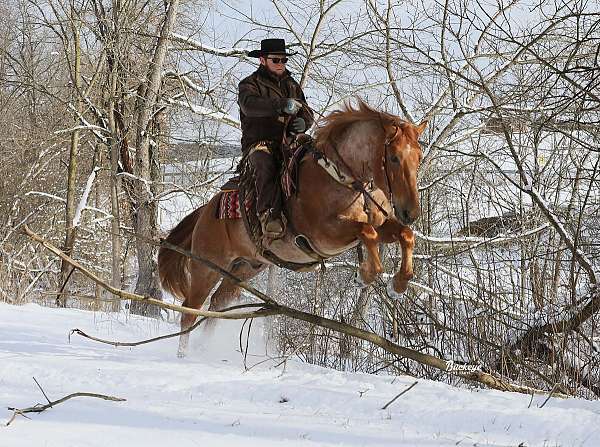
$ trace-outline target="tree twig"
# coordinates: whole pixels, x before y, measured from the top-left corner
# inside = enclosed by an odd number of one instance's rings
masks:
[[[553,395],[559,385],[558,381],[554,386],[549,394],[544,401],[539,407],[540,409],[544,407],[545,405],[550,399]]]
[[[83,392],[79,392],[73,393],[55,401],[50,400],[36,379],[34,377],[34,380],[48,401],[48,404],[42,405],[38,403],[34,406],[21,409],[14,407],[8,407],[8,410],[13,411],[13,415],[6,424],[7,427],[13,422],[17,415],[28,417],[24,414],[31,413],[40,413],[59,404],[76,397],[89,397],[118,402],[126,401],[126,399],[113,396],[95,393]]]
[[[33,377],[33,379],[40,390],[48,402],[50,404],[52,403],[41,386],[35,377]]]
[[[400,397],[406,393],[411,389],[418,384],[418,381],[416,381],[404,390],[397,395],[391,400],[382,407],[381,410],[385,410],[394,402]]]
[[[69,334],[69,342],[72,335],[76,334],[97,342],[111,345],[117,347],[122,346],[129,347],[133,347],[183,335],[191,332],[203,323],[208,317],[203,317],[194,323],[193,325],[186,329],[178,332],[167,334],[135,342],[124,342],[107,340],[92,336],[77,328],[71,330]],[[232,306],[221,311],[222,312],[226,312],[242,308],[257,307],[264,308],[264,304],[243,304],[245,305]]]

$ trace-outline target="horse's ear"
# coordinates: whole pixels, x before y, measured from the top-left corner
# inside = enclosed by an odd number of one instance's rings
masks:
[[[416,129],[419,135],[421,135],[426,127],[428,123],[428,121],[422,121],[417,127],[416,125]]]

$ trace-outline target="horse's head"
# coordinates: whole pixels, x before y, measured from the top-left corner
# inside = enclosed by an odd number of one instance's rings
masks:
[[[322,119],[322,126],[317,129],[316,136],[317,146],[328,155],[344,160],[343,166],[353,165],[350,172],[357,180],[362,178],[356,174],[365,174],[364,167],[368,166],[376,186],[390,196],[394,207],[396,217],[402,224],[409,225],[420,216],[419,195],[417,184],[417,173],[422,157],[422,153],[419,143],[419,137],[425,129],[427,121],[416,126],[388,113],[375,110],[359,98],[355,108],[348,102],[340,111],[335,111]],[[367,146],[370,151],[364,151]]]
[[[426,127],[427,121],[416,126],[406,122],[389,123],[383,124],[382,120],[383,133],[382,144],[376,154],[378,162],[374,164],[377,168],[374,173],[374,181],[378,188],[391,195],[396,218],[404,225],[411,225],[420,215],[419,193],[417,183],[417,173],[422,157],[422,152],[419,142],[419,137]]]

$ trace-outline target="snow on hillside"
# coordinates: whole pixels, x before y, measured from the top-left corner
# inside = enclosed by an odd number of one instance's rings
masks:
[[[4,409],[0,422],[6,422],[11,415],[6,406],[26,407],[45,401],[32,379],[34,375],[52,400],[76,392],[94,392],[127,398],[120,403],[88,398],[71,399],[40,414],[32,414],[30,420],[19,417],[8,427],[0,426],[0,447],[34,446],[162,446],[369,446],[600,446],[600,402],[552,399],[540,409],[545,397],[536,396],[529,407],[531,397],[494,391],[456,389],[440,383],[423,380],[384,411],[381,407],[416,380],[411,377],[377,376],[339,372],[290,361],[284,366],[275,360],[265,361],[265,346],[258,321],[253,326],[248,365],[253,367],[245,372],[237,346],[240,322],[219,323],[208,339],[199,332],[193,333],[190,357],[182,360],[175,357],[176,340],[172,339],[135,348],[113,348],[74,336],[69,344],[67,335],[70,329],[78,327],[92,335],[124,341],[133,341],[176,330],[176,326],[131,316],[96,313],[69,309],[49,309],[30,304],[22,307],[0,304],[0,404]]]

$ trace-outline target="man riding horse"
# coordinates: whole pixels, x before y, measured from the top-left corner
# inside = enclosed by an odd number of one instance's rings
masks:
[[[284,39],[266,39],[261,41],[261,49],[249,52],[248,56],[260,58],[260,66],[255,72],[240,82],[238,100],[242,133],[241,145],[244,158],[248,160],[254,172],[257,201],[256,206],[263,233],[267,237],[274,239],[281,237],[285,231],[285,226],[281,216],[282,208],[280,188],[277,179],[282,156],[281,151],[281,144],[287,120],[291,119],[288,126],[294,133],[304,133],[314,122],[312,110],[307,106],[304,94],[300,86],[292,77],[285,65],[291,53],[286,52]]]
[[[183,306],[198,310],[210,295],[210,310],[223,310],[242,293],[238,281],[249,281],[269,265],[283,263],[294,267],[309,268],[361,244],[366,248],[366,254],[358,269],[363,284],[371,284],[384,269],[379,250],[379,244],[399,243],[402,250],[402,261],[390,284],[391,293],[404,293],[413,274],[414,234],[410,226],[420,215],[417,173],[423,154],[418,141],[428,123],[413,124],[387,112],[379,111],[358,100],[356,106],[348,104],[324,117],[314,135],[311,150],[298,161],[298,192],[287,198],[285,208],[294,231],[285,233],[277,174],[285,127],[300,133],[313,123],[313,118],[300,87],[284,68],[288,54],[283,40],[272,39],[261,42],[261,49],[249,53],[260,58],[261,64],[258,70],[239,84],[239,103],[243,135],[244,169],[248,166],[254,170],[261,222],[266,236],[284,233],[282,237],[270,242],[268,250],[261,250],[248,229],[246,219],[219,216],[223,192],[216,193],[206,204],[190,213],[169,233],[166,242],[184,251],[162,246],[157,257],[162,288],[183,300]],[[234,274],[237,279],[222,277],[212,266],[188,257],[186,251]],[[181,320],[182,331],[189,330],[197,316],[185,313]],[[189,341],[189,331],[180,336],[178,355],[184,355]]]

